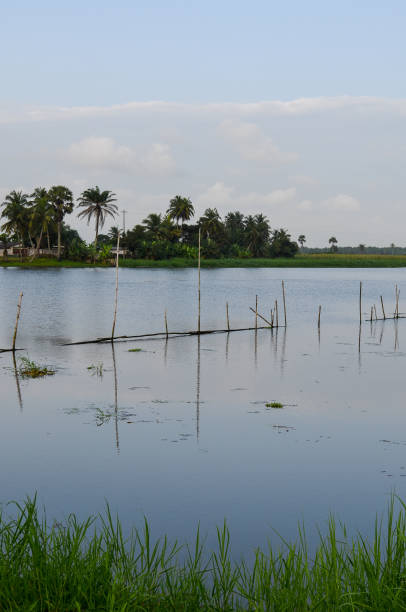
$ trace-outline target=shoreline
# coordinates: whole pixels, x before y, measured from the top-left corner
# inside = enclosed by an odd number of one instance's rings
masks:
[[[201,268],[319,268],[396,268],[406,267],[406,255],[381,255],[313,254],[297,255],[293,258],[259,258],[243,259],[237,258],[201,259]],[[51,268],[111,268],[113,264],[105,264],[66,260],[58,261],[54,259],[39,258],[32,261],[22,261],[11,259],[7,261],[0,261],[0,268],[46,269]],[[167,260],[121,259],[118,265],[123,268],[197,268],[197,260],[182,258],[174,258]]]

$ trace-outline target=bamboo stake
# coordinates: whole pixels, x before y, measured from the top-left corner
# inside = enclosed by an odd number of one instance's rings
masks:
[[[199,226],[198,248],[198,330],[197,330],[199,335],[200,333],[200,329],[201,309],[201,282],[200,278],[201,260],[201,230]]]
[[[384,305],[382,295],[380,297],[382,310],[383,314],[383,318],[385,321],[386,317],[384,307]]]
[[[226,302],[226,311],[227,327],[228,331],[230,330],[229,313],[229,309],[228,302]]]
[[[168,339],[169,334],[168,333],[168,327],[167,316],[167,312],[165,308],[164,318],[165,320],[166,339]]]
[[[283,297],[284,315],[284,320],[285,328],[287,325],[286,308],[285,291],[284,281],[282,279],[282,289]]]
[[[374,310],[375,320],[378,320],[377,315],[376,305],[374,303]]]
[[[359,321],[361,325],[362,319],[362,281],[360,281],[359,296]]]
[[[321,307],[322,309],[321,305],[319,305],[318,314],[318,329],[320,330],[321,314]]]
[[[251,307],[250,306],[250,310],[256,314],[256,317],[259,317],[264,321],[270,326],[273,326],[273,323],[270,322],[264,317]],[[257,327],[254,329],[257,330]]]
[[[370,318],[370,322],[372,323],[373,317],[373,306],[371,306]]]
[[[396,318],[399,318],[399,297],[400,291],[396,285]]]
[[[112,330],[111,339],[113,342],[116,323],[117,312],[118,298],[118,281],[119,259],[119,251],[120,235],[120,231],[118,231],[117,237],[117,241],[116,264],[116,276],[115,299],[115,306],[114,313]]]
[[[258,323],[258,297],[256,294],[256,298],[255,315],[255,329],[257,329]]]
[[[19,321],[21,310],[21,306],[23,294],[22,291],[19,296],[19,298],[17,308],[16,322],[15,325],[13,337],[12,348],[13,353],[14,353],[16,349],[15,348]]]
[[[274,324],[274,311],[275,310],[271,309],[271,326],[273,330]]]
[[[275,302],[275,324],[277,328],[279,326],[278,321],[278,303],[276,299]]]

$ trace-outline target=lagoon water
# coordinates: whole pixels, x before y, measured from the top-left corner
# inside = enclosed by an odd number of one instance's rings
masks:
[[[0,271],[0,348],[10,346],[19,291],[24,292],[18,344],[26,350],[20,354],[57,369],[54,377],[23,381],[15,372],[10,353],[0,354],[0,501],[19,500],[36,492],[50,519],[61,519],[72,511],[83,517],[103,510],[106,499],[127,528],[149,518],[154,533],[190,541],[199,522],[211,545],[215,536],[215,526],[228,519],[235,554],[245,554],[274,536],[273,528],[289,540],[295,538],[299,520],[311,530],[317,524],[323,529],[331,511],[355,530],[369,531],[376,513],[384,511],[393,490],[406,500],[406,408],[404,398],[406,355],[406,321],[364,322],[358,351],[358,281],[363,280],[365,317],[383,294],[387,312],[393,311],[395,282],[400,288],[400,311],[406,294],[406,269],[223,269],[202,271],[202,328],[225,328],[225,301],[229,301],[231,327],[248,327],[255,321],[249,309],[258,294],[259,311],[268,317],[275,298],[279,303],[279,316],[282,321],[281,278],[286,284],[288,328],[202,336],[140,341],[99,345],[61,346],[65,342],[105,336],[111,332],[115,277],[113,269],[20,270],[3,267]],[[132,334],[163,331],[166,307],[170,331],[196,329],[196,270],[121,269],[117,334]],[[322,304],[321,334],[317,330],[317,309]],[[87,368],[102,363],[103,376]],[[283,409],[266,407],[272,401],[284,403]]]

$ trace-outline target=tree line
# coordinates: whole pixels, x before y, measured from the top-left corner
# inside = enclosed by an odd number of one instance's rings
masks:
[[[120,231],[120,244],[135,258],[164,259],[175,257],[197,258],[199,231],[200,231],[202,256],[214,258],[223,257],[293,257],[298,251],[298,245],[284,228],[272,229],[268,219],[263,214],[245,215],[238,211],[229,212],[222,219],[216,208],[207,208],[202,216],[194,222],[195,210],[190,198],[178,195],[171,199],[165,213],[151,213],[141,222],[125,233],[114,225],[107,234],[100,233],[107,219],[115,219],[118,214],[115,194],[108,190],[102,191],[98,186],[85,189],[76,201],[77,216],[94,225],[95,236],[92,244],[88,245],[82,240],[78,233],[66,224],[66,217],[74,212],[75,204],[72,192],[68,187],[59,185],[46,189],[38,186],[31,195],[15,190],[9,193],[2,204],[1,218],[3,222],[1,229],[4,233],[0,237],[6,244],[16,240],[20,245],[33,248],[35,257],[45,243],[50,250],[52,245],[57,244],[57,257],[61,258],[63,249],[64,257],[75,259],[107,259]],[[304,236],[300,236],[302,247]]]

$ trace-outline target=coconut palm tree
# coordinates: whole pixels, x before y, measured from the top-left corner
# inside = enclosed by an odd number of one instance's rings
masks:
[[[201,228],[203,235],[205,234],[208,239],[213,238],[220,232],[223,227],[222,221],[220,216],[216,208],[209,208],[205,210],[205,211],[203,216],[199,219],[199,224]]]
[[[306,243],[306,239],[305,235],[302,234],[298,236],[297,242],[300,244],[301,248],[302,250],[305,243]]]
[[[162,222],[162,218],[161,214],[152,213],[147,216],[142,222],[145,227],[147,236],[152,240],[159,240],[162,236],[162,230],[161,226]]]
[[[329,238],[329,241],[328,241],[331,246],[330,247],[332,252],[336,252],[338,250],[337,243],[338,243],[337,239],[333,236]]]
[[[46,189],[38,186],[31,195],[30,219],[29,226],[36,234],[36,256],[38,254],[41,244],[43,233],[46,232],[47,236],[48,248],[50,251],[50,246],[49,229],[52,225],[54,220],[54,211],[49,199],[48,193]]]
[[[54,220],[57,225],[58,247],[57,256],[58,260],[61,258],[61,233],[62,223],[65,215],[71,213],[74,207],[73,196],[71,190],[64,186],[60,185],[51,187],[48,193],[49,200],[51,204],[54,214]]]
[[[116,200],[115,194],[108,190],[101,191],[98,186],[86,189],[78,199],[79,203],[79,207],[85,207],[78,215],[79,218],[87,218],[87,222],[89,225],[91,219],[95,217],[95,234],[94,247],[97,248],[97,244],[99,229],[103,227],[107,216],[111,216],[113,219],[118,213],[118,208],[116,204],[113,204]]]
[[[190,198],[179,196],[181,195],[177,195],[170,200],[170,205],[167,212],[170,218],[176,220],[177,227],[179,224],[179,220],[181,220],[183,225],[185,221],[190,220],[194,215],[194,208]]]
[[[248,248],[254,257],[264,256],[269,245],[270,229],[268,220],[263,214],[258,214],[254,216],[250,215],[246,217],[245,230],[245,237]]]
[[[2,225],[1,229],[9,235],[15,234],[23,247],[24,237],[29,231],[28,226],[29,222],[28,213],[28,203],[29,205],[28,195],[20,191],[12,190],[5,198],[4,202],[2,203],[3,209],[1,217],[8,220]]]

